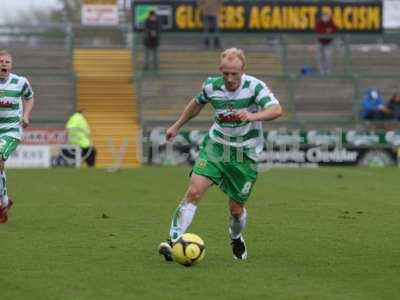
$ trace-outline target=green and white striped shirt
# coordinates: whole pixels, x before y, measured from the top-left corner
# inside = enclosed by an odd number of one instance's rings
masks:
[[[22,135],[22,129],[21,122],[23,110],[22,101],[26,101],[33,98],[33,91],[27,79],[23,77],[14,74],[10,74],[9,78],[4,82],[0,81],[0,135],[6,135],[20,140]]]
[[[198,104],[210,103],[214,109],[214,123],[209,131],[210,138],[216,142],[235,147],[244,147],[249,149],[251,157],[256,159],[257,155],[262,151],[264,142],[262,123],[261,121],[249,122],[242,122],[235,116],[241,111],[246,110],[253,113],[264,109],[272,105],[279,104],[278,100],[274,96],[265,83],[255,77],[244,74],[241,79],[241,84],[239,88],[233,92],[227,90],[222,76],[218,77],[210,77],[204,82],[202,91],[194,98]]]

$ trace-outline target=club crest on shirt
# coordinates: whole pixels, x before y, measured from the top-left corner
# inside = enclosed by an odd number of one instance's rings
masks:
[[[200,160],[197,162],[197,166],[200,168],[205,168],[207,164],[207,161],[205,160]]]
[[[234,110],[233,103],[229,102],[227,102],[226,107],[227,110],[231,112],[235,111]]]

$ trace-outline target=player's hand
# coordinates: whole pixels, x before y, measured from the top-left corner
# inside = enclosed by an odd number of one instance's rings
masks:
[[[28,127],[30,122],[29,119],[30,118],[24,117],[23,117],[21,121],[22,128],[26,128]]]
[[[240,120],[241,121],[243,122],[247,121],[249,122],[256,121],[256,119],[255,114],[247,111],[242,111],[238,113],[237,116]]]
[[[176,136],[178,132],[178,130],[173,126],[169,127],[166,131],[166,140],[169,141],[175,137],[176,137]]]

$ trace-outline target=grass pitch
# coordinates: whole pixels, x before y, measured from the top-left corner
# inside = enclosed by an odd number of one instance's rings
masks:
[[[357,300],[398,299],[400,292],[400,208],[399,169],[328,168],[318,169],[285,169],[261,173],[248,206],[248,224],[245,234],[249,255],[248,261],[233,261],[227,234],[228,213],[226,196],[216,188],[209,191],[202,201],[190,231],[198,234],[204,239],[207,249],[206,257],[198,266],[186,268],[174,263],[165,263],[158,254],[157,245],[167,236],[171,214],[186,189],[188,168],[145,167],[140,169],[110,173],[100,170],[81,170],[67,169],[8,171],[9,190],[15,202],[8,225],[0,225],[0,299],[75,299],[191,299],[289,299],[346,299]]]

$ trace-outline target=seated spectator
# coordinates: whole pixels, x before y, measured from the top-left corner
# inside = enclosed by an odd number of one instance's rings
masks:
[[[400,94],[396,93],[395,93],[389,101],[387,107],[389,110],[392,118],[393,118],[400,121]]]
[[[380,120],[387,119],[390,115],[390,111],[385,105],[383,97],[379,94],[378,90],[370,88],[362,99],[362,117],[367,120]]]

